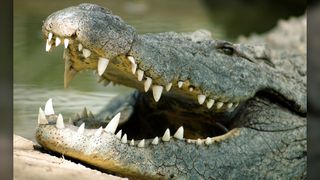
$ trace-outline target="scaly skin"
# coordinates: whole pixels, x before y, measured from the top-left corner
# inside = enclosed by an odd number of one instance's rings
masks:
[[[301,47],[305,44],[304,28],[294,35],[301,38],[294,41],[297,46],[288,48],[292,42],[271,44],[271,49],[261,45],[237,44],[219,40],[213,40],[205,30],[192,33],[166,33],[138,35],[133,28],[104,8],[90,4],[82,4],[53,13],[47,18],[43,26],[43,32],[46,37],[53,32],[53,39],[47,42],[48,51],[57,38],[68,39],[69,43],[64,54],[65,64],[65,87],[77,72],[86,69],[97,70],[99,58],[109,59],[108,65],[105,71],[98,71],[103,82],[112,81],[139,90],[127,96],[116,99],[99,114],[95,116],[88,116],[86,111],[71,124],[64,127],[55,123],[57,116],[47,113],[47,117],[39,116],[36,139],[45,148],[80,160],[105,170],[124,176],[149,179],[154,178],[164,179],[177,178],[187,179],[264,178],[304,178],[306,174],[306,104],[305,50]],[[105,129],[101,134],[94,135],[97,127],[106,125],[109,119],[119,112],[122,113],[118,130],[122,129],[122,134],[128,137],[128,142]],[[168,128],[175,131],[181,126],[185,127],[183,139],[176,136],[166,140],[161,140],[162,133]],[[274,36],[288,30],[281,26],[264,36],[263,41],[268,41],[268,36]],[[151,87],[155,101],[149,93],[144,93],[144,82],[153,79]],[[79,125],[84,122],[91,129],[79,130],[73,125]],[[172,86],[171,91],[159,93],[157,89],[166,88],[171,82]],[[156,146],[150,142],[154,136],[160,136],[159,142]],[[90,51],[89,55],[78,50],[79,44]],[[146,139],[144,147],[136,146],[141,139]],[[143,71],[143,81],[137,80],[137,75]],[[128,144],[132,138],[140,140],[133,145]],[[139,72],[132,74],[132,68],[136,65]],[[210,103],[213,99],[216,103],[211,107]],[[180,88],[176,86],[183,81]],[[53,122],[46,123],[48,118]]]

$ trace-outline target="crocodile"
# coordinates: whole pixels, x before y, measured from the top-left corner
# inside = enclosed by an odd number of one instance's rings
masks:
[[[200,30],[190,33],[179,33],[173,32],[138,34],[135,29],[109,10],[98,5],[85,3],[57,11],[47,17],[42,27],[48,53],[61,44],[65,47],[63,57],[65,63],[64,76],[64,84],[66,88],[77,73],[86,70],[91,70],[99,77],[97,81],[105,85],[111,82],[133,88],[134,92],[119,96],[110,101],[102,111],[94,115],[86,108],[65,122],[63,116],[54,112],[52,99],[47,100],[44,110],[39,107],[38,124],[36,131],[36,140],[44,148],[82,162],[103,171],[134,179],[261,179],[306,179],[307,142],[306,133],[306,52],[305,17],[279,22],[276,28],[263,35],[244,38],[237,43],[212,38],[208,31]]]

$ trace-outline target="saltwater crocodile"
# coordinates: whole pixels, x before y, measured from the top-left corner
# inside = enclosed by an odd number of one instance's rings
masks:
[[[42,29],[46,40],[46,51],[50,51],[63,42],[65,67],[64,82],[66,87],[77,72],[89,69],[95,71],[100,78],[99,81],[107,85],[110,81],[137,89],[131,94],[115,98],[101,113],[94,115],[85,109],[68,123],[64,123],[62,115],[56,115],[52,107],[52,99],[48,100],[44,110],[39,109],[36,137],[38,143],[45,148],[79,160],[105,171],[132,178],[181,179],[237,179],[260,178],[275,179],[306,178],[306,85],[305,18],[293,19],[288,22],[282,22],[271,32],[263,36],[252,38],[247,42],[238,44],[220,40],[214,40],[207,31],[202,30],[191,33],[176,33],[172,32],[140,35],[136,33],[135,29],[103,7],[91,4],[81,4],[55,12],[45,20]],[[251,44],[263,40],[267,45]]]

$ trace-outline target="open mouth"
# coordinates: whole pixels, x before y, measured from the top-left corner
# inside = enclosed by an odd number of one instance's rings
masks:
[[[82,112],[76,114],[72,121],[73,124],[80,127],[77,131],[84,132],[84,125],[88,134],[93,134],[90,128],[100,134],[104,126],[105,131],[112,132],[122,142],[132,145],[136,144],[133,140],[139,140],[139,147],[145,144],[157,144],[160,138],[164,141],[169,141],[171,137],[191,143],[204,144],[210,144],[215,140],[220,139],[215,137],[223,135],[235,128],[232,120],[236,114],[238,108],[239,102],[224,101],[217,96],[210,98],[205,95],[201,91],[201,87],[191,84],[189,80],[175,79],[168,83],[164,83],[164,81],[160,74],[156,72],[151,68],[145,68],[143,62],[139,61],[131,54],[121,54],[111,59],[102,57],[99,51],[86,47],[78,40],[76,34],[69,37],[60,37],[51,32],[47,33],[46,50],[48,52],[62,44],[65,48],[64,53],[65,68],[64,77],[64,86],[67,87],[75,75],[80,71],[90,69],[96,72],[98,78],[98,82],[106,86],[111,82],[135,88],[139,90],[131,95],[130,98],[123,101],[125,105],[115,108],[118,112],[102,112],[98,115],[94,115],[85,108]],[[50,99],[47,103],[45,112],[52,112],[52,102]],[[52,113],[44,113],[47,115],[52,115]],[[122,115],[116,114],[120,111]]]

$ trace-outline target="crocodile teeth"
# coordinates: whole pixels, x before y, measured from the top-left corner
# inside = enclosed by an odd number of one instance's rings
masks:
[[[116,138],[121,139],[122,134],[122,130],[119,130],[117,134],[116,135],[115,134]]]
[[[78,134],[83,134],[84,132],[85,127],[85,123],[83,122],[80,126],[77,131]]]
[[[157,102],[158,102],[161,97],[163,89],[163,86],[156,85],[155,84],[152,88],[154,100]]]
[[[103,129],[102,125],[95,133],[94,135],[95,137],[99,137],[102,133]]]
[[[144,84],[144,89],[146,93],[149,89],[152,83],[152,79],[148,77],[146,77],[146,80]]]
[[[46,116],[44,112],[41,108],[40,106],[39,110],[38,119],[38,124],[48,124],[48,122],[46,118]]]
[[[58,37],[56,37],[55,42],[55,46],[57,47],[61,42],[60,38]]]
[[[203,104],[206,98],[206,96],[201,94],[202,95],[198,95],[198,101],[200,105]]]
[[[69,39],[64,39],[64,48],[67,48],[69,44]]]
[[[213,99],[209,99],[207,103],[207,108],[210,109],[213,105],[215,101]]]
[[[172,83],[168,83],[166,86],[166,90],[167,92],[171,89],[172,85]]]
[[[135,74],[137,69],[137,64],[132,64],[132,73]]]
[[[167,128],[162,138],[163,141],[170,141],[170,130]]]
[[[228,103],[227,106],[227,108],[230,108],[228,109],[232,108],[233,104],[234,103]]]
[[[193,87],[189,87],[189,91],[191,92],[195,89]]]
[[[82,51],[83,47],[83,46],[80,42],[78,45],[78,51]]]
[[[129,61],[133,64],[136,64],[135,60],[133,56],[129,56],[127,57]]]
[[[116,130],[119,123],[119,121],[121,113],[120,112],[115,116],[114,117],[108,124],[105,128],[104,130],[107,132],[113,133],[114,134]]]
[[[138,143],[138,147],[143,148],[145,144],[145,139],[143,139]]]
[[[127,135],[125,133],[121,139],[121,142],[125,144],[126,142],[127,144]]]
[[[208,137],[207,137],[205,141],[205,144],[208,145],[212,144],[212,139]]]
[[[132,139],[130,143],[130,146],[134,146],[134,139]]]
[[[84,108],[81,115],[82,118],[88,118],[88,115],[86,107],[84,107]]]
[[[104,72],[106,69],[108,65],[109,61],[107,58],[104,58],[100,57],[98,61],[98,74],[101,76]]]
[[[50,42],[53,36],[53,33],[50,32],[48,35],[48,39]]]
[[[201,139],[197,139],[196,142],[197,145],[201,145],[202,143]]]
[[[155,137],[152,142],[153,145],[157,145],[159,140],[159,138],[157,137]]]
[[[174,137],[178,139],[183,140],[183,136],[184,132],[183,126],[181,126],[181,128],[180,126],[174,135]]]
[[[83,52],[83,56],[86,58],[90,56],[91,55],[91,51],[87,49],[84,48],[82,51]]]
[[[92,112],[90,111],[88,111],[88,117],[94,119],[94,116]]]
[[[145,72],[139,69],[137,70],[138,80],[138,81],[142,81],[144,73]]]
[[[184,82],[182,81],[178,81],[178,87],[181,88],[182,87]]]
[[[216,104],[217,108],[218,109],[219,109],[223,106],[223,102],[217,102],[217,106]]]
[[[59,129],[63,129],[64,128],[64,124],[63,117],[60,113],[57,118],[56,125],[57,128]]]
[[[54,111],[53,107],[52,98],[50,98],[50,100],[49,98],[47,102],[46,102],[44,111],[45,115],[50,115],[55,114]]]
[[[51,45],[49,40],[47,38],[46,45],[46,52],[49,52],[51,48]]]

